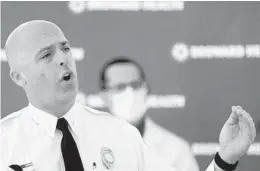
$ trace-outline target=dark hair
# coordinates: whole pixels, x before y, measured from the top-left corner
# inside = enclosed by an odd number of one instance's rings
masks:
[[[100,90],[105,90],[106,88],[106,72],[109,67],[116,64],[132,64],[134,65],[139,69],[140,75],[144,82],[145,81],[146,81],[145,73],[144,73],[143,69],[137,62],[132,59],[128,58],[130,57],[122,56],[117,56],[108,61],[104,64],[100,71],[100,75],[99,84]]]

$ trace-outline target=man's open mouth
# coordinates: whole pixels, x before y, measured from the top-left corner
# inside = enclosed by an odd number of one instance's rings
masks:
[[[62,78],[64,81],[69,81],[72,77],[72,72],[68,72],[64,74]]]

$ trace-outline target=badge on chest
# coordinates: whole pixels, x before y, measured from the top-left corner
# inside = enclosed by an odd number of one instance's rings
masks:
[[[101,150],[101,159],[103,164],[106,168],[110,170],[111,169],[112,169],[115,163],[115,158],[113,153],[111,149],[107,147],[102,147]]]

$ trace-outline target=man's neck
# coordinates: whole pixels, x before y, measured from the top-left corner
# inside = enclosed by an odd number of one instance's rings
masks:
[[[64,104],[65,103],[53,105],[40,105],[36,103],[30,102],[32,105],[41,110],[46,112],[59,118],[66,114],[73,106],[75,102],[71,102]]]

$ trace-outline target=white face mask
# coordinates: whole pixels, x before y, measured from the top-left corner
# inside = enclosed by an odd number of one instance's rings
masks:
[[[146,100],[145,98],[146,94],[146,89],[134,90],[133,89],[128,87],[122,92],[115,94],[111,95],[112,104],[110,109],[112,114],[121,118],[133,125],[137,124],[143,117],[147,109]]]

